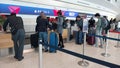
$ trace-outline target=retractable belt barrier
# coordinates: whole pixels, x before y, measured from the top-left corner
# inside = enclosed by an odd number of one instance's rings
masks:
[[[101,36],[93,34],[88,34],[88,36],[93,36],[101,38],[110,39],[111,40],[120,41],[120,39],[113,38],[105,36]]]
[[[48,47],[50,47],[60,51],[66,53],[70,55],[72,55],[76,57],[84,59],[98,64],[106,66],[112,68],[120,68],[120,65],[115,64],[101,60],[87,56],[77,53],[74,52],[69,50],[63,49],[53,46],[48,45]],[[40,44],[45,44],[41,42],[40,42]]]

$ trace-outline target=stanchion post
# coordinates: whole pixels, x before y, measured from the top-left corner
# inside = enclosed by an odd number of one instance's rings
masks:
[[[83,60],[78,62],[78,63],[80,66],[87,67],[89,66],[89,63],[83,59],[81,59]],[[86,39],[86,33],[84,33],[84,38],[83,51],[83,57],[85,55],[85,51]]]
[[[110,55],[107,50],[108,46],[108,41],[105,37],[106,41],[105,49],[105,53],[100,54],[105,57],[109,57]],[[109,32],[108,31],[107,38],[109,36]]]
[[[119,43],[119,41],[117,41],[117,45],[114,47],[119,48],[120,48]],[[120,39],[120,34],[118,34],[118,39]]]
[[[42,43],[41,45],[42,40],[39,40],[39,68],[42,68],[42,63],[43,65],[42,61],[43,57],[42,59]]]

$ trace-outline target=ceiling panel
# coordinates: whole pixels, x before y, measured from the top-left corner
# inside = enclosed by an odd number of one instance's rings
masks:
[[[102,6],[106,7],[115,11],[119,13],[120,13],[120,0],[116,0],[118,1],[116,3],[115,0],[109,0],[111,1],[103,0],[83,0],[89,2],[96,4],[98,4]]]

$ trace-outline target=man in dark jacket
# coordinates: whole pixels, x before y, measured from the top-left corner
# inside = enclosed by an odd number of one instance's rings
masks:
[[[37,22],[38,20],[39,19],[40,19],[43,14],[44,16],[44,12],[41,12],[39,16],[37,18],[36,23],[39,23]],[[39,26],[37,25],[36,24],[35,31],[38,32],[37,27]]]
[[[39,39],[41,39],[44,43],[45,52],[49,51],[48,50],[48,44],[47,46],[48,42],[48,39],[47,30],[49,26],[49,23],[46,16],[45,17],[44,12],[40,12],[42,13],[41,16],[38,16],[36,21],[37,23],[37,29],[36,27],[37,31],[38,33],[39,31]]]
[[[11,15],[12,16],[8,17],[3,26],[4,31],[6,32],[6,28],[8,24],[9,24],[9,25],[11,28],[12,39],[14,43],[15,56],[14,57],[16,60],[17,58],[19,62],[20,61],[24,58],[23,55],[24,43],[25,33],[24,28],[23,21],[21,17],[16,16],[16,13],[11,13]]]

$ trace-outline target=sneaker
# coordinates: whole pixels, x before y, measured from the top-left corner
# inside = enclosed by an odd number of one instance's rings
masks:
[[[63,45],[61,46],[60,47],[60,48],[64,48],[64,45]]]
[[[45,49],[44,52],[48,52],[48,49]]]
[[[14,57],[15,59],[19,59],[15,56]]]
[[[101,48],[104,48],[103,45],[98,46]]]
[[[59,47],[62,45],[58,44],[58,48]]]
[[[20,58],[18,58],[18,61],[20,61],[24,59],[24,57]]]

